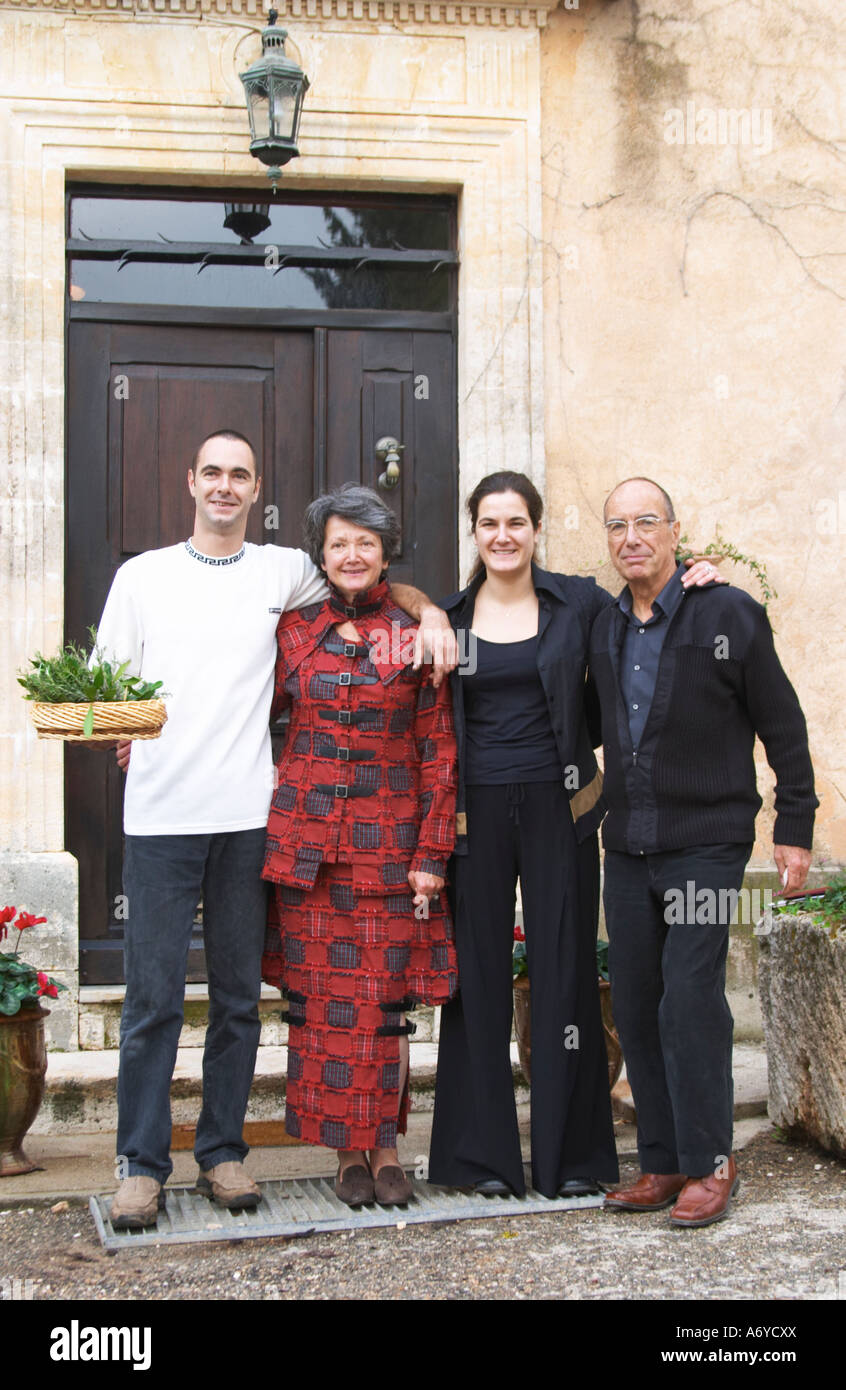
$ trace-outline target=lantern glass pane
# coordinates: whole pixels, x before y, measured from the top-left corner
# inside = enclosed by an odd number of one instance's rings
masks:
[[[266,139],[271,133],[271,105],[266,84],[261,84],[250,87],[248,109],[253,139]]]
[[[271,136],[293,141],[296,133],[295,124],[300,86],[299,80],[274,76],[271,82],[271,93],[270,114]]]

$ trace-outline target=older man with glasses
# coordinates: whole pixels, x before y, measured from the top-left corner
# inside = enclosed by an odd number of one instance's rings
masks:
[[[615,603],[601,611],[593,626],[589,662],[600,700],[605,761],[605,903],[614,1012],[637,1112],[641,1178],[631,1187],[608,1194],[607,1208],[649,1212],[673,1206],[671,1224],[692,1228],[725,1218],[738,1178],[732,1147],[732,1017],[724,993],[729,923],[753,845],[758,796],[753,751],[756,732],[776,775],[774,857],[785,892],[803,887],[809,866],[816,798],[804,716],[776,654],[766,611],[742,590],[717,586],[683,588],[676,552],[680,528],[668,493],[649,479],[632,478],[619,485],[605,501],[605,524],[611,560],[627,585]]]

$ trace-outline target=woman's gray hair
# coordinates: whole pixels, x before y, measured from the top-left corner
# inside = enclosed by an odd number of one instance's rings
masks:
[[[388,566],[398,553],[400,541],[400,527],[396,516],[373,489],[353,483],[346,483],[334,491],[323,494],[310,503],[305,512],[303,526],[305,549],[318,568],[323,560],[325,530],[329,517],[335,516],[379,535],[382,543],[384,568]]]

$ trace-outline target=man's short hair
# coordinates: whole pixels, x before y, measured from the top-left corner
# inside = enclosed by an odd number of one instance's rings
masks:
[[[252,454],[254,473],[258,478],[258,468],[256,452],[250,440],[243,434],[233,429],[224,428],[215,430],[206,436],[196,450],[192,464],[192,471],[196,473],[200,454],[204,446],[213,439],[220,438],[237,441],[246,444]]]
[[[647,483],[656,489],[662,497],[666,512],[666,519],[671,522],[676,520],[673,504],[669,494],[664,488],[652,479],[644,476],[635,476],[623,480],[614,487],[606,498],[603,507],[603,515],[605,516],[607,505],[611,497],[622,487],[629,483],[637,481]]]

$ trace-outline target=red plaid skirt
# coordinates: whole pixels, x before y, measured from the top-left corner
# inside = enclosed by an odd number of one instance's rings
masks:
[[[399,1094],[399,1037],[413,1029],[402,1016],[417,1003],[442,1004],[452,997],[457,987],[457,969],[452,925],[444,894],[429,906],[429,918],[415,918],[411,891],[385,895],[365,895],[354,892],[351,864],[323,863],[312,891],[274,884],[278,924],[270,913],[262,974],[265,981],[285,989],[289,1002],[286,1131],[295,1138],[336,1149],[393,1148],[407,1124],[408,1082]]]

